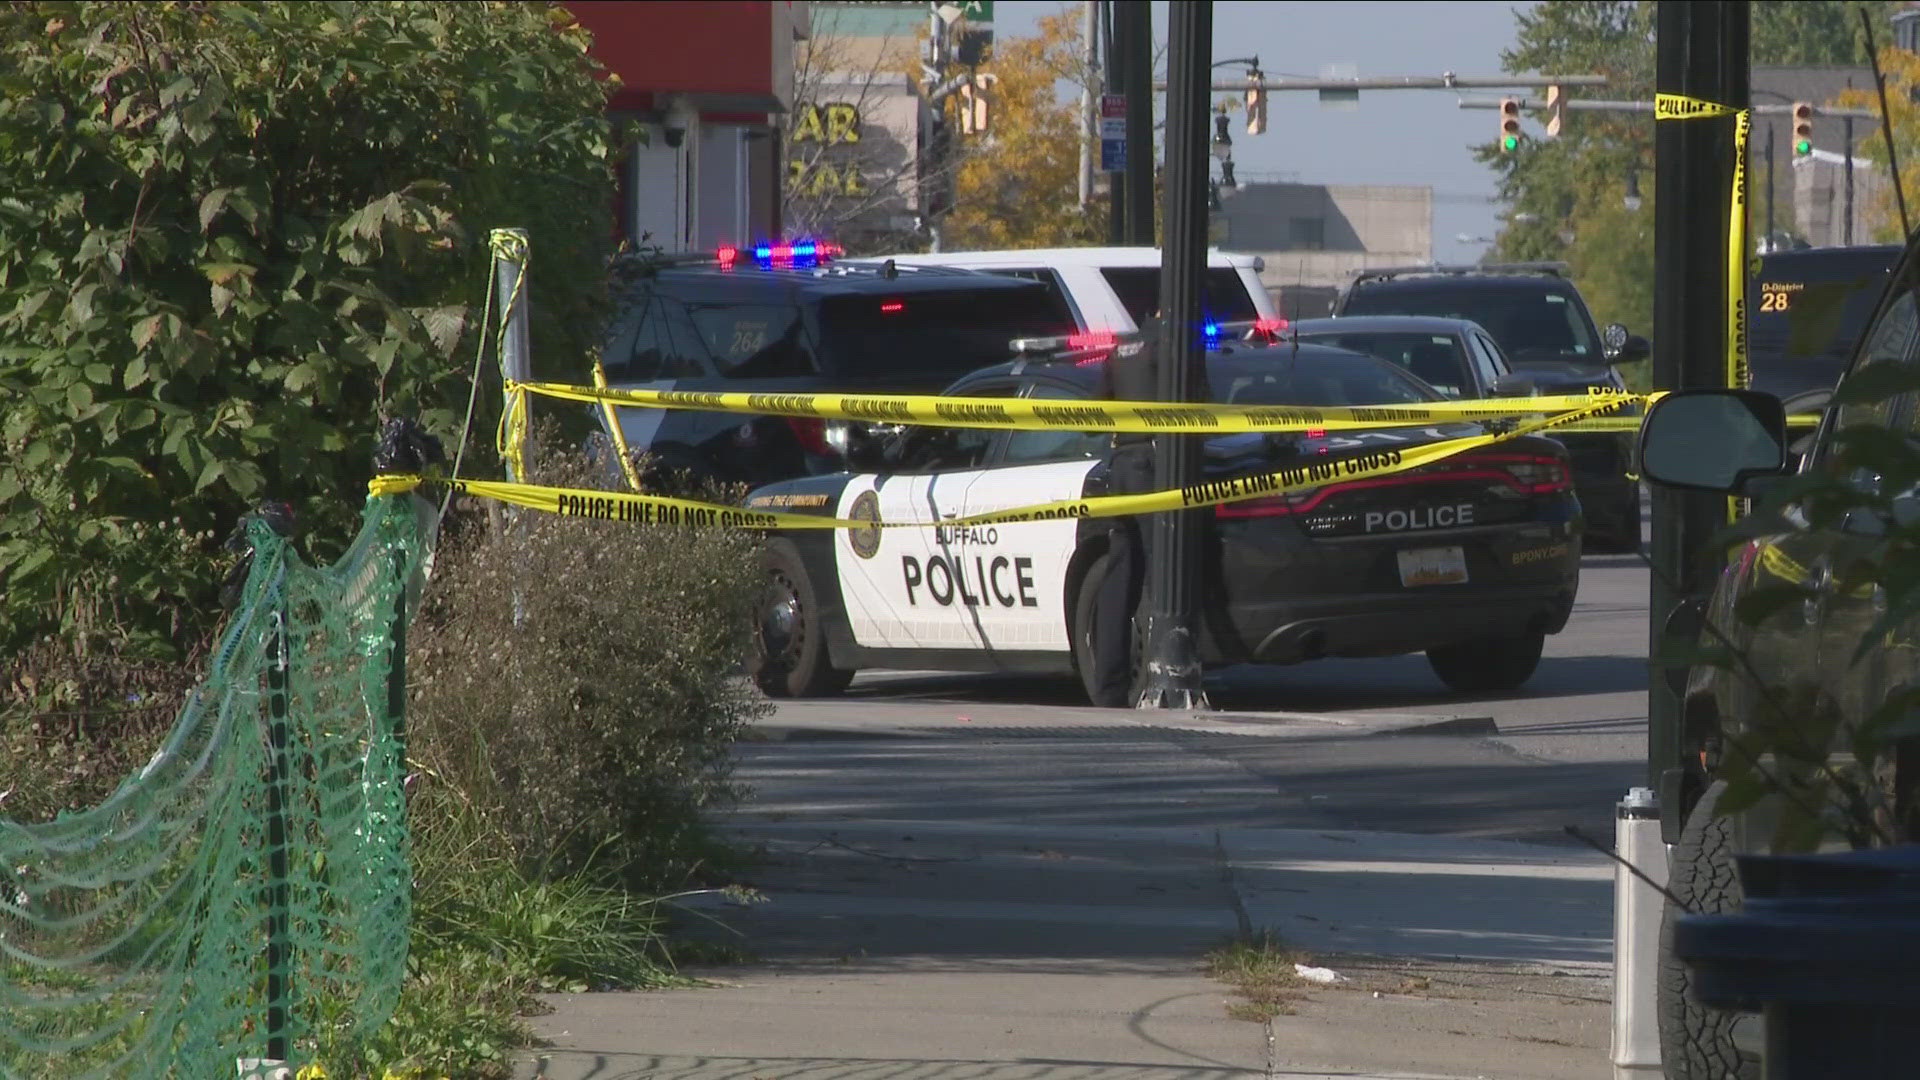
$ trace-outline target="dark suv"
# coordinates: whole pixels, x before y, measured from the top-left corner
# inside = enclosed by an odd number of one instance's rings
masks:
[[[1516,374],[1527,378],[1541,394],[1581,393],[1590,387],[1626,388],[1613,365],[1644,359],[1651,352],[1647,341],[1614,324],[1603,337],[1562,263],[1524,263],[1469,266],[1427,266],[1366,270],[1357,275],[1336,302],[1336,317],[1368,315],[1420,315],[1469,320],[1485,328],[1504,351]],[[1558,436],[1572,455],[1576,489],[1588,522],[1588,547],[1627,553],[1638,549],[1641,535],[1641,504],[1638,484],[1629,479],[1632,435],[1625,433],[1569,433]]]
[[[1702,663],[1684,671],[1680,741],[1660,771],[1662,829],[1671,844],[1669,892],[1697,912],[1716,913],[1741,907],[1735,855],[1803,848],[1822,837],[1786,827],[1807,808],[1858,844],[1862,821],[1879,822],[1877,839],[1913,840],[1920,785],[1920,740],[1884,728],[1890,717],[1912,726],[1912,706],[1889,715],[1920,682],[1920,625],[1898,616],[1900,573],[1913,558],[1912,529],[1920,510],[1913,466],[1888,467],[1920,439],[1920,275],[1920,238],[1885,272],[1865,271],[1883,281],[1855,338],[1841,346],[1851,365],[1836,385],[1841,402],[1826,410],[1804,456],[1788,452],[1781,401],[1757,390],[1695,390],[1666,395],[1647,410],[1639,459],[1649,481],[1680,488],[1750,497],[1788,471],[1799,473],[1746,522],[1709,599],[1677,608],[1668,627],[1700,627],[1701,649],[1724,652],[1732,663]],[[1673,1080],[1758,1076],[1753,1021],[1706,1009],[1687,996],[1688,969],[1670,957],[1671,918],[1663,936],[1660,1012],[1664,1067]],[[1761,276],[1762,287],[1787,281],[1776,269]],[[1821,793],[1827,783],[1849,795],[1842,801]]]
[[[698,391],[935,393],[965,372],[1008,360],[1013,339],[1072,334],[1076,324],[1061,300],[1037,283],[948,268],[834,265],[810,245],[723,250],[715,257],[636,258],[616,265],[616,309],[602,357],[608,380],[615,387]],[[647,455],[654,480],[758,484],[844,468],[846,427],[836,422],[749,414],[623,407],[616,411],[630,453]]]

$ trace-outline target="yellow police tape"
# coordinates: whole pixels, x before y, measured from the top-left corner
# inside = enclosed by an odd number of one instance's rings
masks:
[[[1390,449],[1306,461],[1279,470],[1147,493],[1086,497],[985,512],[964,517],[895,521],[833,518],[718,504],[660,496],[471,480],[446,481],[458,492],[560,515],[645,524],[713,526],[761,530],[949,526],[1014,523],[1027,521],[1102,518],[1185,509],[1282,495],[1327,484],[1383,477],[1431,465],[1461,453],[1559,427],[1619,406],[1618,399],[1606,399],[1507,430],[1402,449]],[[401,494],[429,481],[419,476],[381,475],[369,482],[371,496]]]
[[[1611,412],[1649,401],[1649,397],[1598,387],[1590,394],[1332,407],[1285,405],[1264,406],[1128,401],[1078,401],[841,393],[797,393],[777,394],[598,388],[546,383],[512,383],[510,390],[585,403],[955,427],[1129,433],[1200,431],[1212,433],[1330,431],[1488,420],[1577,410]]]

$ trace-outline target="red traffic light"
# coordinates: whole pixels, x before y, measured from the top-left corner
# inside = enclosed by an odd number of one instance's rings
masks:
[[[1518,148],[1521,132],[1519,115],[1521,106],[1516,98],[1502,98],[1500,104],[1501,128],[1501,148],[1503,152],[1513,153]]]

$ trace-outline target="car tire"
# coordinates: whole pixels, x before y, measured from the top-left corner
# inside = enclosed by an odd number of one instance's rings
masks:
[[[767,543],[762,558],[769,585],[756,613],[754,648],[748,671],[756,685],[771,698],[802,698],[829,696],[844,691],[855,673],[833,667],[813,588],[797,550],[786,540],[774,539]]]
[[[1076,671],[1090,703],[1100,708],[1128,708],[1132,706],[1134,693],[1137,689],[1139,666],[1136,661],[1133,684],[1125,694],[1117,694],[1099,684],[1096,678],[1097,671],[1095,637],[1097,598],[1108,575],[1114,571],[1116,559],[1111,553],[1103,553],[1096,557],[1082,578],[1075,599],[1073,630],[1073,658]],[[1141,644],[1136,634],[1132,652],[1138,657]]]
[[[1666,1080],[1760,1080],[1761,1062],[1742,1053],[1734,1043],[1732,1029],[1740,1014],[1705,1007],[1689,995],[1690,974],[1685,964],[1674,957],[1672,947],[1675,920],[1686,912],[1667,900],[1660,929],[1656,1015],[1658,1019],[1663,1069]],[[1669,891],[1697,914],[1733,913],[1742,907],[1743,896],[1733,856],[1730,820],[1716,816],[1716,807],[1726,785],[1716,781],[1692,809],[1671,852]]]
[[[1539,632],[1525,632],[1514,635],[1481,638],[1427,649],[1426,655],[1431,668],[1442,681],[1456,691],[1471,693],[1511,690],[1525,683],[1535,671],[1543,654],[1545,635]]]

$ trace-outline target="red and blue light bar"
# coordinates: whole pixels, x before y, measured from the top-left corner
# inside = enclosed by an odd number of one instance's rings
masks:
[[[787,268],[804,268],[820,266],[843,254],[843,249],[836,244],[808,239],[777,244],[764,241],[746,249],[733,245],[721,245],[716,252],[716,260],[722,270],[733,270],[744,254],[750,257],[760,269]]]

